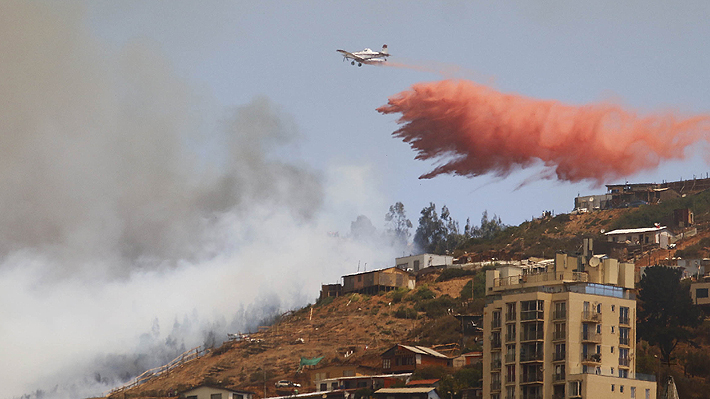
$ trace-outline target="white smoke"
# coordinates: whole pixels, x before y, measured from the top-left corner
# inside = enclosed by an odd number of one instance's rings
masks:
[[[0,382],[3,397],[83,397],[96,395],[207,340],[221,340],[227,332],[246,331],[280,310],[287,310],[314,300],[320,282],[334,282],[360,260],[387,262],[398,252],[327,235],[332,223],[322,209],[332,190],[328,179],[305,166],[278,157],[298,135],[294,122],[266,98],[258,98],[234,111],[222,122],[206,118],[204,98],[173,72],[157,46],[137,39],[115,53],[101,47],[82,26],[82,9],[73,6],[11,1],[0,3],[0,237]]]

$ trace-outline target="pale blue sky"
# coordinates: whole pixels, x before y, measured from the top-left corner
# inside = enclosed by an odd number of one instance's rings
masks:
[[[99,39],[118,47],[134,38],[153,40],[179,74],[214,98],[216,110],[238,106],[264,94],[292,116],[303,139],[292,156],[324,172],[341,166],[368,167],[370,184],[382,197],[360,209],[346,209],[338,229],[347,229],[347,222],[363,212],[379,227],[388,205],[401,200],[415,224],[419,211],[431,201],[440,206],[446,204],[463,224],[468,216],[477,224],[483,210],[500,215],[506,223],[517,224],[549,208],[559,213],[571,211],[574,195],[603,192],[584,183],[534,181],[516,191],[515,187],[539,170],[524,170],[505,179],[492,177],[416,179],[432,165],[414,160],[407,145],[389,136],[396,127],[393,116],[380,116],[374,109],[414,83],[440,79],[436,74],[395,68],[351,67],[334,52],[339,48],[354,50],[388,44],[394,60],[415,64],[462,68],[458,76],[492,84],[499,90],[576,104],[612,99],[642,111],[672,108],[688,113],[710,111],[707,42],[710,32],[707,22],[710,6],[701,1],[672,4],[662,1],[640,2],[503,2],[425,1],[373,2],[158,2],[126,1],[89,4],[89,24]],[[689,161],[665,164],[657,170],[628,177],[628,181],[656,181],[688,178],[710,170],[697,156]]]

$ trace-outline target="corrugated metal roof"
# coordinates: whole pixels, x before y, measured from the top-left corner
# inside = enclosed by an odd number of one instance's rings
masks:
[[[411,388],[382,388],[376,391],[375,394],[383,394],[410,393],[414,394],[415,393],[428,393],[436,389],[433,387],[413,387]]]
[[[605,235],[620,234],[626,234],[645,233],[650,232],[659,231],[663,230],[667,228],[666,226],[662,226],[658,227],[643,228],[627,229],[621,229],[615,230],[608,232],[605,233]]]
[[[430,348],[425,347],[421,346],[417,346],[399,345],[415,353],[429,355],[442,358],[448,359],[448,357]]]

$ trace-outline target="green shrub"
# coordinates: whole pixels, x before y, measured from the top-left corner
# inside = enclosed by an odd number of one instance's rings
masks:
[[[418,314],[417,311],[411,308],[403,307],[398,308],[394,313],[394,317],[402,319],[416,319]]]
[[[436,282],[440,282],[450,280],[455,278],[462,277],[475,274],[476,271],[459,268],[447,268],[437,277]]]

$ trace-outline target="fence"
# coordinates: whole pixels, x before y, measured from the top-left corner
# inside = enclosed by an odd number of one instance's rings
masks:
[[[195,348],[188,350],[165,365],[147,370],[135,378],[130,382],[120,387],[115,388],[109,391],[105,396],[112,395],[142,384],[151,379],[169,371],[192,360],[199,358],[209,351],[208,349],[204,349],[200,346]]]

